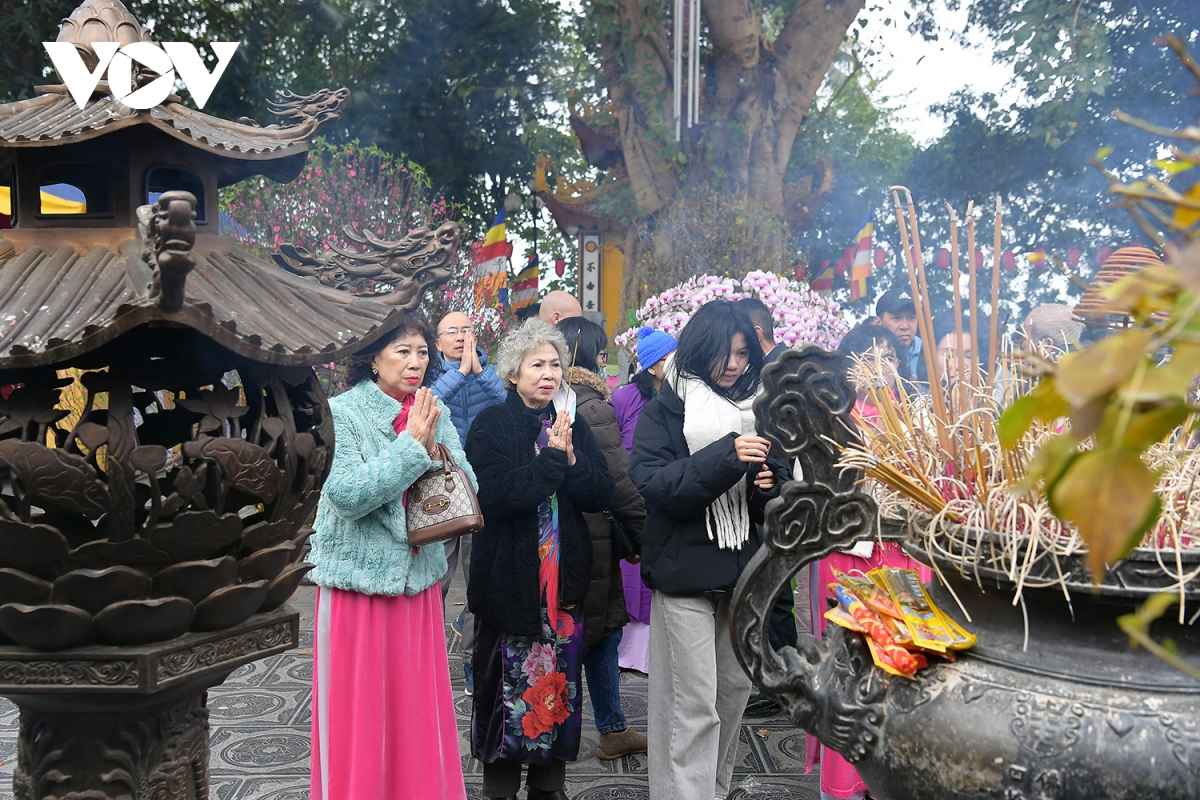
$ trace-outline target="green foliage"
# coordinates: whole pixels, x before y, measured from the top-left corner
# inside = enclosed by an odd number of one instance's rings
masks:
[[[0,102],[6,103],[32,96],[34,86],[49,82],[57,82],[56,78],[47,80],[54,73],[41,42],[54,40],[60,20],[66,17],[78,4],[78,0],[0,0],[0,41],[5,43],[0,49]]]
[[[1160,644],[1151,636],[1150,627],[1154,622],[1164,615],[1169,608],[1180,601],[1179,593],[1164,591],[1150,597],[1133,613],[1117,617],[1117,625],[1129,636],[1131,646],[1142,646],[1159,658],[1195,679],[1200,681],[1200,670],[1184,661],[1179,655],[1174,642],[1167,638]]]
[[[851,72],[852,44],[845,45],[841,57],[827,76],[809,117],[815,120],[794,145],[785,180],[796,180],[812,172],[817,162],[826,155],[832,159],[833,185],[831,193],[823,198],[813,225],[799,234],[796,244],[800,260],[814,269],[824,260],[836,261],[846,247],[854,244],[856,235],[869,213],[876,225],[876,240],[898,243],[898,234],[886,187],[904,182],[918,150],[911,136],[898,129],[898,107],[878,90],[879,81],[862,72]],[[894,282],[886,267],[874,281],[868,302]],[[841,288],[839,301],[849,303],[848,290]]]
[[[1139,457],[1147,448],[1168,436],[1190,416],[1189,395],[1200,368],[1200,345],[1194,340],[1200,329],[1200,245],[1182,254],[1176,266],[1147,270],[1127,276],[1105,292],[1117,308],[1129,310],[1137,323],[1085,349],[1066,354],[1056,364],[1039,364],[1046,374],[1032,392],[1008,408],[998,425],[1004,446],[1011,448],[1037,419],[1050,420],[1066,416],[1071,428],[1044,445],[1028,468],[1028,484],[1041,481],[1055,515],[1074,524],[1088,547],[1087,565],[1098,581],[1107,567],[1135,548],[1158,518],[1162,507],[1155,491],[1159,475]],[[1158,363],[1152,356],[1165,349],[1170,356]]]
[[[1097,270],[1095,251],[1102,246],[1118,247],[1143,239],[1127,215],[1111,209],[1107,179],[1087,165],[1098,147],[1107,146],[1109,168],[1124,179],[1142,177],[1159,154],[1157,145],[1111,116],[1118,109],[1164,127],[1179,127],[1197,117],[1195,96],[1172,54],[1162,46],[1162,35],[1175,30],[1194,43],[1196,12],[1193,0],[1166,0],[1154,3],[1042,0],[972,0],[968,6],[970,25],[997,43],[996,62],[1013,68],[1015,100],[963,91],[935,108],[949,125],[945,135],[919,152],[904,182],[918,199],[923,240],[927,253],[949,242],[948,224],[943,202],[948,201],[962,214],[969,199],[984,205],[987,233],[979,243],[990,259],[992,197],[1002,195],[1005,207],[1003,243],[1018,255],[1019,270],[1002,274],[1002,310],[1018,321],[1033,307],[1081,293],[1053,268],[1035,268],[1020,256],[1040,247],[1062,256],[1072,247],[1084,252],[1078,270],[1085,281]],[[932,36],[935,32],[931,15],[922,13],[914,27]],[[926,12],[933,0],[917,0]]]
[[[1161,181],[1123,183],[1114,172],[1103,173],[1112,183],[1110,192],[1121,197],[1141,229],[1158,244],[1166,240],[1154,220],[1192,244],[1165,247],[1170,263],[1129,273],[1102,291],[1106,312],[1129,318],[1131,325],[1081,351],[1070,352],[1054,364],[1030,357],[1044,377],[1034,391],[1008,408],[999,425],[1004,447],[1012,448],[1036,419],[1070,418],[1069,430],[1043,444],[1027,471],[1026,488],[1041,480],[1055,516],[1074,524],[1088,546],[1087,565],[1098,581],[1107,567],[1137,546],[1158,520],[1163,507],[1157,488],[1159,475],[1144,462],[1141,455],[1154,444],[1174,436],[1193,436],[1194,427],[1177,432],[1194,411],[1191,402],[1200,365],[1200,232],[1192,229],[1190,194],[1175,192]],[[1193,126],[1172,134],[1176,140],[1194,145],[1190,151],[1181,146],[1172,148],[1175,163],[1200,165],[1200,132]],[[1155,648],[1144,628],[1166,607],[1157,602],[1148,604],[1146,618],[1123,618],[1121,626],[1148,648]],[[1171,35],[1165,40],[1200,82],[1200,74],[1181,40]],[[1144,121],[1130,119],[1131,127],[1146,128]],[[1112,154],[1105,147],[1098,159]]]

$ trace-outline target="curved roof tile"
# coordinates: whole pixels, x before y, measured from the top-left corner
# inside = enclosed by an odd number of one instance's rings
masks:
[[[93,350],[138,326],[161,320],[192,328],[231,350],[259,362],[297,366],[310,366],[342,358],[374,340],[392,326],[392,316],[404,313],[395,307],[321,286],[314,280],[302,279],[236,248],[195,255],[196,266],[187,278],[184,307],[172,313],[161,309],[149,292],[151,272],[140,256],[140,240],[128,240],[117,254],[99,245],[82,254],[68,245],[51,251],[33,245],[18,254],[10,242],[0,239],[0,370],[58,363]]]

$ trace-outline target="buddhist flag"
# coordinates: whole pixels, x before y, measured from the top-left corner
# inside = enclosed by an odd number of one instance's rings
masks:
[[[512,245],[507,241],[506,234],[505,214],[502,208],[487,233],[483,242],[474,253],[475,293],[476,311],[501,304],[507,291],[507,264],[512,252]]]
[[[857,242],[850,271],[850,288],[851,300],[855,301],[868,296],[868,279],[872,274],[872,254],[873,224],[869,219],[857,235]]]
[[[833,289],[835,276],[834,269],[831,265],[831,261],[827,259],[822,263],[821,270],[812,280],[810,286],[813,291],[830,293]]]
[[[526,266],[517,276],[511,294],[511,303],[514,310],[531,305],[537,300],[539,277],[539,260],[537,254],[532,253]]]

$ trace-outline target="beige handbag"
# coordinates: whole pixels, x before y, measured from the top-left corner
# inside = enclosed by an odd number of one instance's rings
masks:
[[[443,541],[480,530],[484,523],[477,496],[466,473],[457,466],[447,449],[436,444],[433,458],[442,460],[442,468],[427,472],[407,490],[405,502],[408,536],[410,544],[417,546]]]

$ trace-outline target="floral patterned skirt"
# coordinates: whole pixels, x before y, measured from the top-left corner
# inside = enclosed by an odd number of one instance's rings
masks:
[[[564,636],[552,634],[546,611],[542,609],[543,627],[541,636],[514,636],[506,634],[477,615],[473,663],[475,692],[472,725],[472,755],[483,763],[491,763],[498,759],[534,764],[546,764],[555,759],[574,762],[578,754],[581,732],[581,672],[584,638],[583,605],[560,611]]]

